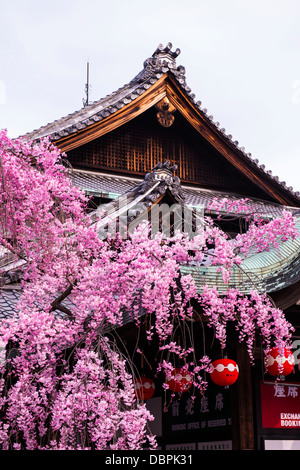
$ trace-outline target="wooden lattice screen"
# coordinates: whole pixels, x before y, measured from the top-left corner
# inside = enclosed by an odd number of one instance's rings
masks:
[[[178,112],[175,113],[175,123],[169,128],[164,128],[157,122],[155,109],[152,108],[128,123],[105,135],[68,153],[69,159],[73,167],[98,170],[105,170],[127,174],[144,176],[148,172],[160,161],[170,160],[171,163],[178,166],[176,174],[183,182],[200,184],[201,186],[241,192],[247,188],[247,193],[259,196],[256,189],[220,155],[190,126]]]

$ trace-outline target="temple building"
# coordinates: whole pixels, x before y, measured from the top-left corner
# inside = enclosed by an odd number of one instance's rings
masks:
[[[246,197],[254,213],[259,213],[268,220],[280,216],[286,209],[292,212],[300,230],[300,194],[282,182],[255,159],[204,109],[187,84],[185,68],[177,63],[180,49],[173,50],[169,42],[166,47],[159,45],[151,57],[145,60],[142,70],[128,83],[100,100],[85,104],[81,109],[23,136],[26,140],[38,140],[46,136],[67,155],[73,183],[91,196],[91,211],[101,215],[99,228],[107,229],[109,221],[120,221],[123,215],[134,225],[144,218],[154,206],[161,204],[176,205],[181,208],[191,230],[198,212],[215,216],[210,206],[213,200],[229,199],[233,202]],[[262,349],[258,343],[255,349],[256,366],[251,366],[245,346],[235,341],[230,342],[227,350],[239,365],[239,378],[231,387],[220,387],[211,382],[205,399],[199,397],[192,401],[188,392],[165,406],[164,393],[160,383],[155,383],[155,391],[146,404],[156,417],[151,426],[158,439],[159,449],[201,450],[206,449],[300,449],[300,371],[296,353],[300,350],[300,236],[296,239],[281,243],[278,250],[249,254],[233,274],[231,284],[247,295],[254,286],[269,295],[294,326],[293,353],[296,359],[294,371],[282,381],[275,383],[274,377],[264,373]],[[182,266],[182,272],[193,276],[200,292],[204,284],[217,287],[220,292],[228,287],[223,285],[222,274],[208,261],[200,266]],[[20,291],[8,264],[0,301],[1,316],[12,316]],[[220,225],[232,237],[247,227],[242,213],[238,217],[225,209]],[[136,328],[125,315],[120,329],[129,349],[136,333]],[[219,353],[211,331],[206,338],[212,352]],[[155,382],[147,365],[138,363],[148,377]]]

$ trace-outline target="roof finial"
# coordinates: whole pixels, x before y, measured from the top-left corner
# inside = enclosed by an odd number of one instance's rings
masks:
[[[84,107],[88,106],[89,104],[89,93],[91,86],[89,83],[89,59],[87,62],[87,81],[85,87],[86,99],[83,99],[83,103]]]

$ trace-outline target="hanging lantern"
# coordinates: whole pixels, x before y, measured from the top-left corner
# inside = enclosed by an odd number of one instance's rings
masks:
[[[284,348],[283,355],[280,355],[278,347],[274,347],[267,353],[266,360],[266,369],[269,374],[273,376],[284,375],[284,376],[288,375],[292,372],[294,368],[295,360],[294,356],[291,350]],[[282,370],[279,370],[279,365],[283,366]]]
[[[147,377],[140,377],[134,381],[135,391],[135,392],[137,399],[145,401],[153,397],[155,390],[155,385],[152,379],[151,379]]]
[[[166,381],[169,386],[169,389],[172,391],[181,393],[186,391],[189,390],[192,385],[193,381],[193,377],[191,373],[185,369],[183,368],[176,368],[172,371],[171,376],[170,376],[166,378]]]
[[[237,364],[234,360],[225,358],[223,359],[219,359],[212,362],[213,370],[210,374],[211,378],[216,385],[223,386],[228,386],[233,384],[237,379],[239,375],[239,369]]]

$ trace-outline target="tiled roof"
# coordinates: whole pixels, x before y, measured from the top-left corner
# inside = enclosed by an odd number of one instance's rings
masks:
[[[189,99],[202,115],[229,144],[242,155],[255,170],[260,172],[274,183],[280,185],[282,189],[290,193],[300,201],[300,192],[294,192],[293,188],[289,187],[276,176],[272,175],[272,171],[266,170],[265,165],[259,163],[258,159],[252,157],[251,153],[247,153],[244,147],[239,145],[239,142],[233,139],[232,135],[222,128],[219,122],[215,121],[213,116],[208,113],[207,109],[203,107],[201,102],[196,100],[195,96],[186,82],[185,69],[182,65],[176,66],[176,58],[180,53],[180,49],[172,50],[172,44],[168,43],[166,47],[159,45],[153,55],[144,62],[144,69],[127,84],[107,96],[64,117],[26,134],[21,137],[27,140],[34,140],[49,136],[54,142],[69,136],[98,122],[111,115],[133,101],[147,90],[165,74],[170,72]]]
[[[232,276],[229,284],[224,284],[222,274],[218,269],[218,266],[183,266],[181,269],[182,274],[192,274],[198,288],[200,292],[204,285],[211,287],[216,287],[219,293],[227,291],[229,287],[238,288],[242,293],[247,294],[252,290],[258,290],[262,292],[272,293],[296,283],[300,280],[300,217],[295,219],[299,235],[295,240],[289,239],[283,242],[279,242],[279,247],[271,249],[263,252],[250,254],[241,262],[240,266],[234,266]]]

